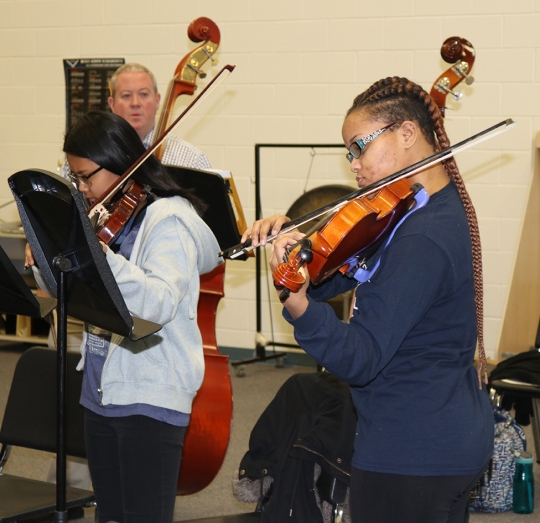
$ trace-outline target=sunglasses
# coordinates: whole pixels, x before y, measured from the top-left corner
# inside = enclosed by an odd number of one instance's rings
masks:
[[[71,181],[75,184],[78,189],[81,183],[85,185],[89,188],[92,186],[92,181],[91,183],[90,178],[103,169],[103,167],[99,167],[89,174],[80,176],[70,170],[68,174]]]
[[[354,159],[358,159],[362,154],[366,144],[372,141],[386,130],[396,124],[398,122],[394,122],[368,135],[362,139],[356,141],[352,143],[348,150],[350,151],[346,155],[347,160],[351,163]]]

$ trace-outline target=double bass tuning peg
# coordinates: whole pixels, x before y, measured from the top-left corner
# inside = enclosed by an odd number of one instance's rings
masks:
[[[443,77],[434,87],[439,91],[446,94],[451,94],[454,100],[458,101],[462,98],[463,94],[459,91],[454,91],[449,87],[451,82],[447,77]]]
[[[207,58],[211,60],[212,67],[218,64],[218,60],[213,57],[213,53],[215,52],[216,48],[210,45],[208,50],[206,47],[202,47],[202,51],[206,54]]]
[[[460,61],[454,65],[452,69],[457,75],[465,79],[465,83],[468,85],[474,84],[474,77],[467,74],[469,70],[469,64],[464,61]]]

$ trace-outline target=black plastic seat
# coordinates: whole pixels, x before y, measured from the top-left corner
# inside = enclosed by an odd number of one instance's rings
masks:
[[[39,347],[35,347],[24,352],[17,363],[0,432],[0,442],[2,446],[0,453],[0,523],[7,523],[55,512],[56,508],[56,484],[3,473],[3,468],[8,458],[11,447],[16,446],[56,453],[57,447],[56,437],[57,409],[56,391],[57,387],[57,354],[55,350]],[[67,405],[66,452],[68,456],[86,458],[83,424],[83,410],[79,402],[83,374],[75,370],[81,356],[75,353],[67,353]],[[94,501],[94,492],[71,487],[66,487],[66,508],[82,507]]]

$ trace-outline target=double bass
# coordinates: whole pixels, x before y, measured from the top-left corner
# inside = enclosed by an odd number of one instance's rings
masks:
[[[193,401],[190,423],[185,436],[181,468],[177,485],[177,495],[193,494],[205,488],[215,477],[221,466],[228,446],[232,417],[232,389],[228,365],[228,357],[220,354],[215,333],[215,317],[219,301],[224,295],[224,263],[213,271],[200,277],[200,294],[198,306],[198,325],[202,337],[205,366],[205,373],[202,385]],[[209,89],[219,77],[232,71],[234,66],[227,65],[205,88],[201,94],[175,121],[172,125],[168,125],[176,99],[182,94],[193,95],[197,87],[195,83],[197,76],[204,76],[200,67],[216,52],[220,37],[219,29],[209,18],[198,18],[189,25],[188,34],[191,40],[204,42],[180,62],[170,83],[162,114],[154,134],[154,142],[142,157],[107,190],[101,201],[93,205],[88,215],[97,221],[99,239],[107,243],[119,232],[129,217],[140,205],[144,205],[144,188],[135,182],[111,208],[109,202],[147,157],[153,154],[162,159],[166,136],[179,121],[184,117],[209,93]],[[245,230],[246,226],[241,207],[235,193],[230,196],[236,208],[236,225],[239,231]],[[233,192],[232,177],[227,183]]]
[[[189,495],[204,489],[216,476],[221,466],[228,446],[232,420],[232,388],[228,366],[228,357],[221,354],[217,344],[215,328],[217,308],[220,300],[224,295],[225,264],[221,264],[213,271],[200,277],[201,286],[198,307],[198,325],[202,335],[205,366],[204,380],[193,402],[190,423],[185,437],[181,468],[177,486],[177,495]],[[210,18],[202,17],[192,21],[188,28],[188,37],[195,42],[203,42],[198,47],[186,55],[179,63],[170,82],[163,104],[163,108],[153,136],[158,138],[168,126],[177,98],[182,95],[193,95],[197,88],[196,79],[207,75],[201,68],[209,59],[214,66],[218,62],[213,57],[220,43],[220,32],[218,27]],[[239,202],[235,199],[238,217],[237,226],[242,232],[246,227]],[[161,160],[164,150],[164,143],[153,153]]]

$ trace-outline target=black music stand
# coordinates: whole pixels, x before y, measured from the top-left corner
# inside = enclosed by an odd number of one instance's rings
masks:
[[[57,500],[54,522],[67,522],[66,497],[66,454],[65,437],[66,387],[67,319],[68,315],[123,336],[136,340],[157,332],[161,325],[131,316],[124,301],[86,212],[80,193],[70,183],[56,175],[43,170],[29,169],[13,174],[8,180],[18,208],[22,224],[36,262],[50,291],[58,299],[57,332],[58,382],[57,467]]]
[[[20,273],[17,270],[1,246],[0,247],[0,312],[11,314],[40,318],[44,318],[48,316],[56,306],[57,300],[53,298],[35,296],[28,287]]]
[[[181,187],[193,190],[194,195],[207,204],[207,208],[202,217],[216,237],[222,251],[240,243],[241,236],[236,225],[236,216],[231,201],[230,195],[232,191],[228,180],[217,173],[195,169],[165,165],[168,171],[174,179]],[[245,261],[246,256],[237,258]]]

